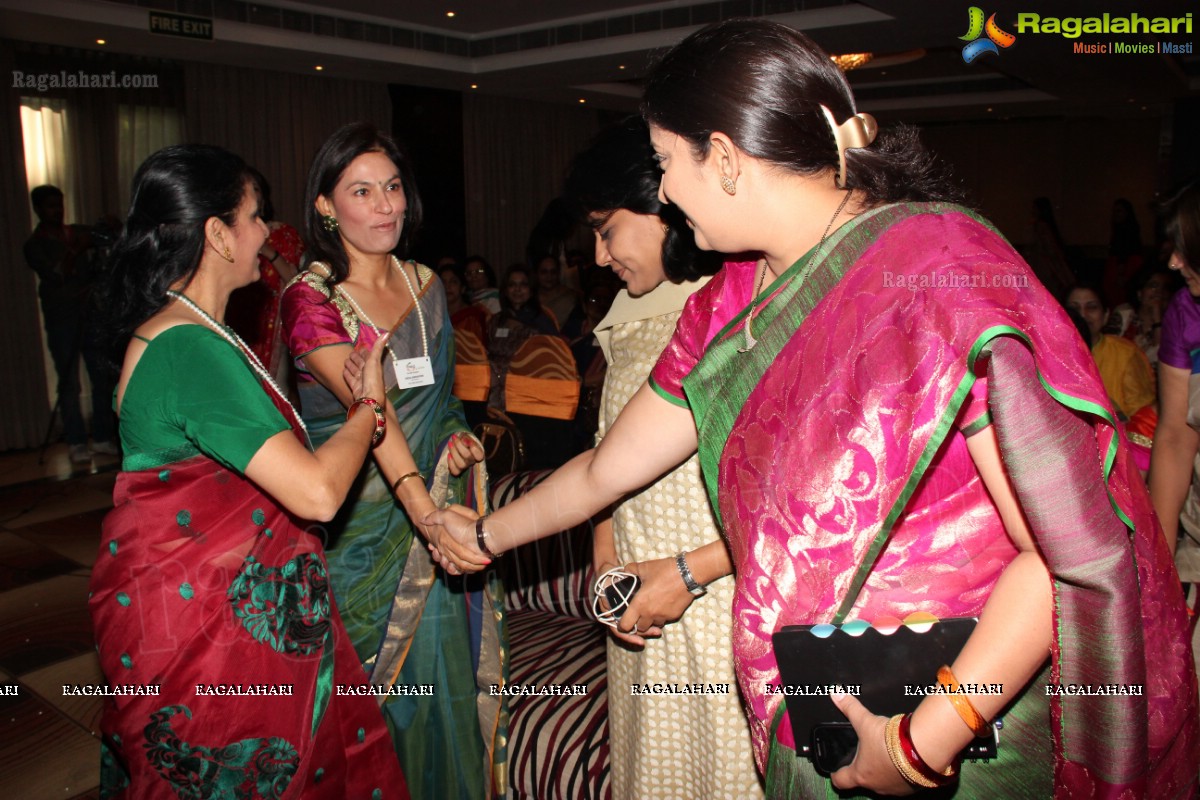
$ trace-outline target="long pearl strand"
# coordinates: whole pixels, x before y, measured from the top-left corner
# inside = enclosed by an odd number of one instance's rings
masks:
[[[412,296],[421,332],[423,349],[423,356],[428,357],[428,336],[424,317],[417,292],[398,258],[392,255],[392,264],[401,274]],[[339,284],[336,289],[350,304],[358,318],[373,328],[377,335],[383,335],[383,330],[375,324],[345,288]],[[393,350],[389,341],[387,348],[392,357],[398,380],[400,373],[394,364],[400,359]]]
[[[293,417],[304,432],[307,440],[308,431],[303,419],[256,355],[237,334],[220,323],[189,298],[177,291],[169,290],[165,293],[181,303],[192,311],[203,320],[205,324],[236,348],[242,352],[255,372],[268,384],[292,412]]]

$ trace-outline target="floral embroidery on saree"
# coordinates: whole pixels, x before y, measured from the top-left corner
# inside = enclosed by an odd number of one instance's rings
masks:
[[[330,597],[326,570],[320,559],[310,552],[289,560],[280,568],[267,567],[249,555],[226,594],[233,605],[235,615],[257,642],[270,645],[276,652],[309,655],[320,650],[330,629]]]
[[[151,715],[151,722],[146,727],[146,758],[183,800],[247,800],[258,798],[273,800],[283,796],[297,769],[299,757],[295,747],[285,739],[278,737],[246,739],[219,747],[193,745],[183,740],[173,731],[170,718],[181,712],[190,720],[193,714],[185,705],[171,705]]]

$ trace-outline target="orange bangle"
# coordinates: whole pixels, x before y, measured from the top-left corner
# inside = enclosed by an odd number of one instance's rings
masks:
[[[939,684],[946,686],[950,692],[945,695],[965,724],[969,727],[976,737],[986,737],[990,731],[990,724],[977,710],[966,695],[958,693],[959,685],[949,666],[943,665],[938,671],[937,677]]]

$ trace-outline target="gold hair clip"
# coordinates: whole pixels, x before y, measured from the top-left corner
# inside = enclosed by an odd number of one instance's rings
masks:
[[[820,106],[832,131],[838,153],[838,162],[837,187],[846,188],[846,168],[845,151],[852,148],[859,149],[868,147],[875,139],[878,132],[878,126],[874,117],[866,113],[856,113],[839,125],[830,109],[822,104]]]

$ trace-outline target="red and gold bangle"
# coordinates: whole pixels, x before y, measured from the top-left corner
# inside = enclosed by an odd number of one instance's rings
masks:
[[[959,685],[949,666],[943,665],[939,670],[937,676],[939,684],[946,686],[949,692],[945,695],[965,724],[969,727],[976,737],[986,737],[990,732],[990,726],[986,719],[981,715],[967,696],[958,692]]]
[[[372,434],[371,447],[377,446],[384,437],[386,426],[386,417],[379,401],[369,397],[363,397],[355,400],[349,407],[347,411],[346,420],[350,420],[360,405],[365,405],[371,408],[375,416],[375,427]]]
[[[923,760],[916,749],[911,737],[910,731],[911,713],[902,716],[897,727],[897,738],[903,755],[913,769],[926,783],[917,785],[923,785],[927,788],[942,787],[957,777],[958,765],[954,762],[942,772],[936,772]]]
[[[905,715],[901,714],[891,717],[885,725],[884,740],[886,751],[893,765],[905,781],[918,788],[933,788],[937,785],[923,778],[921,774],[915,770],[904,753],[898,734],[900,724]]]

